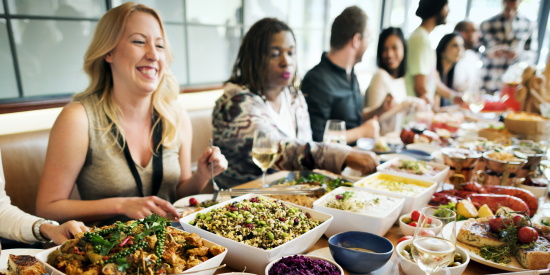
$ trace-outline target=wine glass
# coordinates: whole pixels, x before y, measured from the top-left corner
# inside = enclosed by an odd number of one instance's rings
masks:
[[[263,187],[268,187],[266,183],[266,172],[268,168],[272,166],[276,159],[278,155],[278,142],[275,138],[273,134],[267,131],[263,130],[257,130],[254,132],[254,136],[252,152],[252,158],[255,164],[261,169],[263,173],[262,178],[262,183]]]
[[[471,112],[475,114],[478,113],[484,108],[485,104],[484,96],[485,92],[484,90],[470,90],[464,94],[462,98],[465,103],[467,103],[469,108]]]
[[[346,144],[346,132],[345,121],[339,120],[327,120],[324,133],[323,140],[324,143],[335,143]]]
[[[436,272],[448,266],[453,261],[456,247],[456,228],[455,224],[456,218],[456,214],[454,211],[444,208],[430,206],[422,209],[421,213],[413,239],[413,244],[411,249],[411,253],[416,262],[422,270],[429,274]],[[443,228],[445,228],[446,235],[449,235],[447,239],[443,237]]]

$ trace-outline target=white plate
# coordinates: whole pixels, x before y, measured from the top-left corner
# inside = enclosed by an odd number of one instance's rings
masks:
[[[181,208],[190,207],[189,202],[190,198],[196,198],[199,203],[205,201],[210,200],[213,198],[213,194],[198,194],[196,195],[188,196],[180,199],[173,203],[174,207]],[[217,201],[219,202],[217,203],[222,202],[230,199],[230,197],[228,196],[218,196]]]
[[[370,151],[373,149],[375,142],[376,141],[372,138],[359,138],[356,143],[357,147],[362,150]]]
[[[413,157],[408,155],[395,153],[396,154],[391,153],[393,154],[387,154],[379,155],[380,163],[385,162],[398,157],[403,160],[413,160],[411,161],[417,160]]]
[[[468,245],[461,242],[457,240],[456,245],[464,249],[469,255],[472,260],[485,265],[496,268],[509,271],[523,271],[530,270],[524,268],[516,259],[515,257],[512,257],[511,262],[507,264],[501,264],[485,259],[479,255],[479,248]],[[443,228],[442,233],[443,237],[447,239],[450,237],[451,231],[450,227],[448,225]],[[458,221],[456,224],[456,231],[457,235],[462,225],[467,221]]]
[[[392,256],[388,262],[383,266],[377,270],[371,272],[366,274],[377,275],[388,275],[399,274],[399,267],[398,269],[396,254],[394,253],[393,252]],[[331,254],[330,249],[329,247],[323,247],[325,248],[320,248],[310,252],[305,255],[312,256],[316,256],[326,258],[326,259],[334,261],[334,260]]]
[[[43,251],[43,249],[4,249],[6,250],[1,250],[0,257],[0,273],[4,273],[8,274],[7,269],[8,258],[10,254],[17,255],[27,255],[34,256],[39,253]]]
[[[352,182],[355,182],[365,177],[367,177],[361,174],[361,172],[348,167],[346,167],[341,173],[342,178],[343,178]]]

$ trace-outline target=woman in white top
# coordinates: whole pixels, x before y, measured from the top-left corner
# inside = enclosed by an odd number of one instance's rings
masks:
[[[377,64],[379,68],[374,75],[366,92],[365,97],[365,111],[368,117],[378,116],[380,124],[380,134],[383,135],[389,132],[398,130],[402,123],[404,116],[411,106],[424,106],[424,103],[416,98],[407,96],[405,82],[404,78],[406,65],[406,43],[402,32],[400,28],[390,27],[382,31],[379,37],[377,53]]]

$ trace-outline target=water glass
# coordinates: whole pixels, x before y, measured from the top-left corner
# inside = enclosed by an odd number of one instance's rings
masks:
[[[411,249],[411,254],[420,268],[429,275],[446,267],[453,261],[456,247],[456,213],[449,209],[430,206],[422,209],[421,214],[415,232],[413,239],[413,245]],[[444,231],[448,238],[445,238],[443,233]]]
[[[325,143],[335,143],[346,144],[346,132],[345,121],[339,120],[328,120],[326,123],[323,139],[324,144]]]
[[[483,90],[470,90],[472,91],[467,91],[463,96],[462,98],[465,103],[468,104],[469,109],[475,114],[480,112],[485,106],[485,101],[484,96],[486,92]]]

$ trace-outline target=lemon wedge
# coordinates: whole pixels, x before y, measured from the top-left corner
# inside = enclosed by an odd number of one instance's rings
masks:
[[[488,216],[490,216],[494,215],[492,211],[488,206],[487,204],[483,204],[478,211],[478,215],[480,218]]]
[[[457,208],[457,212],[458,214],[463,216],[466,218],[474,218],[478,217],[478,212],[476,208],[470,201],[466,200],[463,200],[459,201],[456,207]]]

